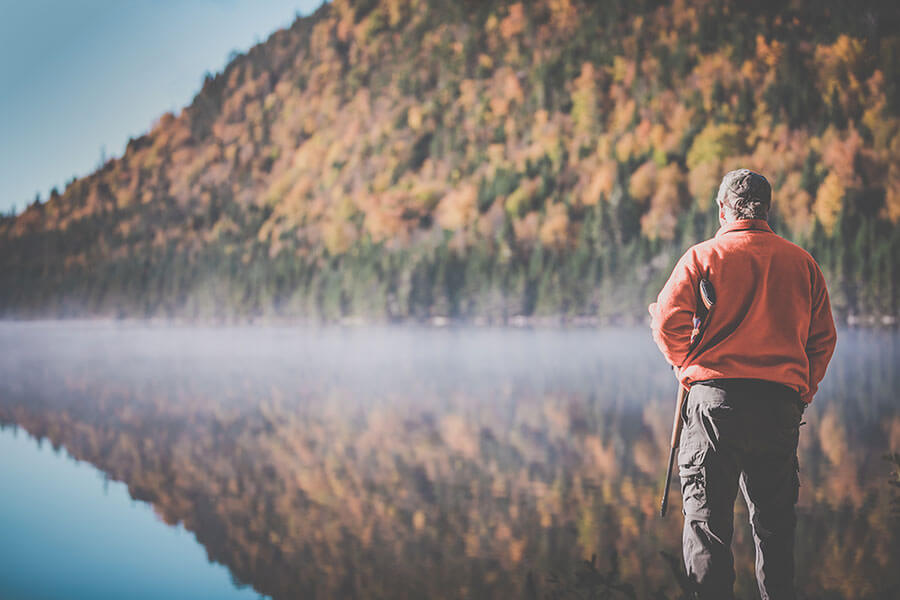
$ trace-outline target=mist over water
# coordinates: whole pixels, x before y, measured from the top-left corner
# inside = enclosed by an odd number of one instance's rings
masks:
[[[676,384],[645,328],[594,330],[383,327],[379,328],[181,327],[136,323],[0,323],[0,423],[21,427],[127,485],[131,496],[151,503],[164,522],[183,525],[236,580],[272,597],[550,597],[607,592],[614,597],[682,597],[669,555],[679,557],[681,520],[677,509],[664,521],[657,514]],[[798,537],[798,584],[808,597],[879,597],[900,587],[891,557],[900,556],[899,520],[891,516],[891,466],[882,455],[900,451],[900,408],[896,399],[900,337],[896,332],[840,331],[837,353],[800,433],[801,490]],[[743,502],[739,500],[735,544],[739,594],[753,595],[752,550]]]
[[[585,391],[591,384],[620,385],[618,374],[644,372],[633,384],[639,392],[650,391],[649,387],[672,387],[673,378],[646,331],[639,329],[583,330],[392,327],[370,328],[182,327],[82,322],[60,325],[54,322],[0,324],[0,343],[7,349],[0,365],[9,376],[20,378],[31,369],[49,369],[57,373],[77,371],[94,380],[126,380],[132,383],[174,380],[213,386],[206,391],[223,391],[238,381],[243,385],[293,386],[298,400],[310,385],[326,389],[335,382],[365,390],[365,399],[415,388],[437,392],[463,390],[484,391],[485,387],[526,386],[532,389],[556,389],[562,391]],[[598,395],[608,398],[614,389],[597,390]],[[641,398],[632,392],[627,400],[639,402]]]

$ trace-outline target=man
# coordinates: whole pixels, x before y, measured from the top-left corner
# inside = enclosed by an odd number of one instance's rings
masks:
[[[797,448],[802,412],[812,400],[834,350],[836,336],[826,285],[818,265],[806,251],[775,234],[767,223],[772,188],[763,176],[742,168],[724,175],[717,197],[721,227],[714,238],[691,247],[679,261],[650,311],[653,337],[667,360],[676,368],[679,380],[691,389],[682,414],[684,425],[678,456],[684,512],[683,548],[685,565],[698,597],[720,600],[733,598],[734,567],[731,549],[734,503],[739,485],[748,506],[756,549],[756,575],[763,600],[793,599],[795,507],[799,488]],[[698,308],[698,288],[701,277],[711,281],[717,298],[704,323],[702,337],[691,347],[692,319]]]

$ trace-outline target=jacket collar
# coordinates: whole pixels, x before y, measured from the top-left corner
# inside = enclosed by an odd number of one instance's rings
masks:
[[[736,231],[746,231],[750,230],[761,231],[770,233],[774,233],[773,231],[765,219],[740,219],[724,225],[720,227],[716,234],[716,237],[720,237],[724,234]]]

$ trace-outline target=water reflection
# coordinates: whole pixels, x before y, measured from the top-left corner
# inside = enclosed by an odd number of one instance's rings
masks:
[[[205,548],[197,544],[193,536],[182,529],[162,527],[149,505],[131,500],[124,484],[105,480],[102,474],[88,464],[74,462],[62,452],[55,452],[12,427],[0,427],[0,522],[3,536],[0,545],[0,599],[119,600],[181,600],[247,600],[261,597],[248,589],[235,589],[225,567],[208,564]]]
[[[273,597],[443,598],[564,597],[594,593],[600,597],[681,598],[677,571],[681,522],[677,511],[664,521],[656,515],[675,385],[645,331],[327,330],[153,328],[66,324],[0,325],[0,346],[9,349],[0,359],[0,422],[17,424],[126,483],[133,497],[149,501],[169,524],[182,523],[237,580]],[[890,517],[890,466],[881,456],[900,449],[900,408],[896,400],[899,336],[895,333],[842,331],[836,358],[801,434],[801,493],[797,559],[800,586],[808,597],[880,597],[900,589],[900,520]],[[735,535],[739,597],[753,597],[752,543],[741,503]]]

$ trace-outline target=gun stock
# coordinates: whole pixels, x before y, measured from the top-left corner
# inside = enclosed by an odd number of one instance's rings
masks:
[[[715,305],[717,296],[712,283],[704,277],[699,283],[698,295],[700,301],[693,319],[693,330],[691,335],[689,355],[699,342],[708,323],[709,315]],[[679,446],[683,423],[681,417],[684,403],[689,390],[679,382],[675,414],[673,424],[669,457],[660,513],[663,518],[666,514],[667,510],[671,476],[675,460],[676,452]]]

